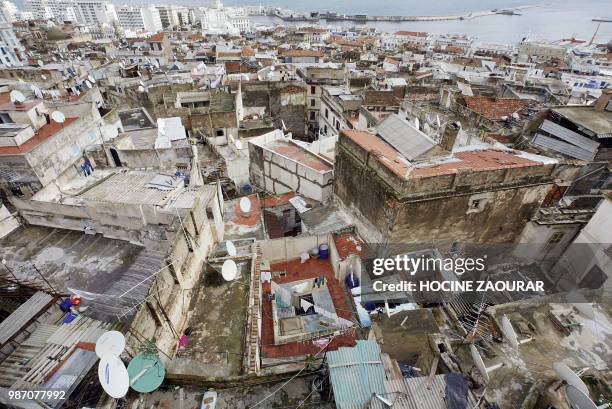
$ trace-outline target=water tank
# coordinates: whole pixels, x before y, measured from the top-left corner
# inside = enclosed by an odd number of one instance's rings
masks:
[[[319,247],[319,258],[325,260],[329,258],[329,248],[327,244],[321,244]]]

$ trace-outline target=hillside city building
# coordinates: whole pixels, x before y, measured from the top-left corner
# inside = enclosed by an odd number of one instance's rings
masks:
[[[322,11],[303,12],[265,5],[123,3],[106,0],[25,0],[23,4],[0,0],[0,408],[105,408],[540,409],[602,408],[612,404],[612,43],[603,33],[607,18],[594,18],[592,37],[545,41],[535,35],[504,43],[484,41],[477,36],[424,29],[425,23],[454,21],[471,28],[484,20],[530,22],[523,13],[549,12],[541,5],[424,16],[391,16]]]

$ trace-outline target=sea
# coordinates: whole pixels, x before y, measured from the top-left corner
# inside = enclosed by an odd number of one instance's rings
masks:
[[[393,32],[401,30],[424,31],[435,34],[458,33],[473,36],[484,42],[507,43],[516,43],[525,38],[536,40],[552,41],[573,38],[590,40],[597,29],[596,42],[605,43],[612,41],[612,23],[601,23],[598,30],[598,22],[592,22],[593,18],[612,18],[612,0],[561,0],[539,4],[536,0],[436,0],[432,1],[416,0],[319,0],[299,1],[282,0],[267,3],[300,11],[333,11],[348,14],[393,15],[447,15],[468,12],[472,12],[528,5],[537,5],[537,7],[521,10],[519,15],[496,15],[479,17],[468,20],[455,20],[420,22],[372,22],[368,25],[384,31]],[[268,24],[281,23],[277,18],[265,17],[253,17],[252,24]],[[253,4],[240,0],[234,0],[233,4]],[[356,23],[341,22],[342,26],[350,26]],[[337,21],[329,25],[338,25]]]
[[[593,18],[606,18],[612,21],[612,0],[563,0],[539,2],[534,0],[363,0],[265,0],[260,2],[255,0],[227,0],[222,3],[227,6],[256,5],[271,5],[302,12],[318,11],[319,12],[330,11],[348,14],[389,15],[445,15],[529,5],[538,5],[538,7],[522,10],[518,16],[500,15],[480,17],[469,20],[458,20],[427,22],[374,22],[365,24],[384,31],[393,32],[400,30],[423,31],[435,34],[458,33],[474,36],[484,42],[515,43],[524,38],[535,40],[553,41],[574,38],[590,40],[598,29],[598,22],[592,22]],[[173,4],[193,6],[204,6],[212,4],[214,0],[207,1],[197,0],[118,0],[116,4]],[[605,43],[612,41],[612,23],[601,23],[595,39],[596,42]],[[262,24],[266,25],[283,24],[281,20],[272,17],[252,16],[252,25]],[[328,25],[335,27],[350,27],[356,23],[346,22],[333,22]]]

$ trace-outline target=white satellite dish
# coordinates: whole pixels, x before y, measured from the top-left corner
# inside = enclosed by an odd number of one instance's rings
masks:
[[[40,67],[44,66],[44,62],[43,61],[39,59],[37,62],[37,63]]]
[[[504,336],[510,345],[516,350],[518,350],[520,344],[528,342],[532,340],[532,338],[528,338],[519,341],[518,337],[508,317],[504,314],[501,319],[501,330]]]
[[[497,364],[490,367],[486,367],[482,358],[476,347],[471,343],[470,348],[471,355],[474,363],[485,380],[487,382],[490,380],[489,373],[503,366],[503,363]]]
[[[145,90],[146,89],[142,86],[139,86],[138,88],[138,92],[139,92],[143,93]]]
[[[127,394],[130,382],[128,372],[125,366],[121,360],[115,356],[109,355],[101,358],[98,367],[98,377],[101,385],[108,395],[116,399],[121,398]]]
[[[249,198],[247,197],[242,197],[239,203],[240,208],[243,213],[249,213],[251,209],[251,202]]]
[[[562,362],[556,362],[551,366],[557,375],[561,380],[585,393],[588,397],[589,392],[588,388],[584,382],[581,379],[579,375],[582,374],[582,370],[578,375],[578,373],[575,372]]]
[[[108,331],[101,335],[96,344],[95,349],[96,355],[100,358],[107,356],[112,356],[119,357],[125,348],[125,344],[126,344],[124,335],[118,331]]]
[[[44,75],[41,75],[41,77],[44,81],[45,80],[47,79],[46,75],[42,74]]]
[[[26,98],[22,92],[17,90],[14,90],[10,92],[9,97],[10,95],[10,100],[14,103],[23,103],[26,99]]]
[[[222,277],[223,277],[225,281],[232,281],[236,279],[237,278],[238,270],[236,263],[233,260],[229,259],[223,263],[222,270]]]
[[[233,257],[236,256],[237,252],[235,245],[231,241],[227,241],[226,244],[227,253],[231,256]]]
[[[65,122],[66,117],[65,116],[62,112],[58,111],[53,111],[50,116],[55,122],[60,123],[60,124]]]
[[[566,399],[570,405],[572,409],[604,409],[610,407],[610,405],[606,404],[598,406],[583,392],[579,389],[573,386],[569,385],[565,388],[566,395]]]

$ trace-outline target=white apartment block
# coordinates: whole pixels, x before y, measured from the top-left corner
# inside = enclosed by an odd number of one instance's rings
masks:
[[[159,12],[160,17],[163,28],[178,26],[186,26],[190,23],[189,15],[190,11],[188,7],[173,5],[165,5],[161,6],[156,6]]]
[[[120,26],[127,30],[136,31],[142,31],[154,33],[162,30],[163,28],[159,10],[154,6],[137,7],[127,6],[124,6],[117,8],[117,18]]]
[[[8,67],[21,66],[20,55],[24,50],[24,49],[18,41],[12,28],[11,23],[6,20],[3,14],[0,14],[0,67]]]
[[[76,0],[78,13],[79,22],[86,25],[92,25],[111,24],[115,21],[117,21],[117,16],[114,5],[105,0]]]
[[[2,0],[0,3],[0,14],[2,14],[4,18],[7,22],[11,23],[17,20],[17,15],[19,11],[16,6],[12,1],[6,0]]]
[[[41,19],[51,19],[59,21],[79,21],[78,16],[77,5],[75,0],[25,0],[25,10],[31,12],[34,18]]]

